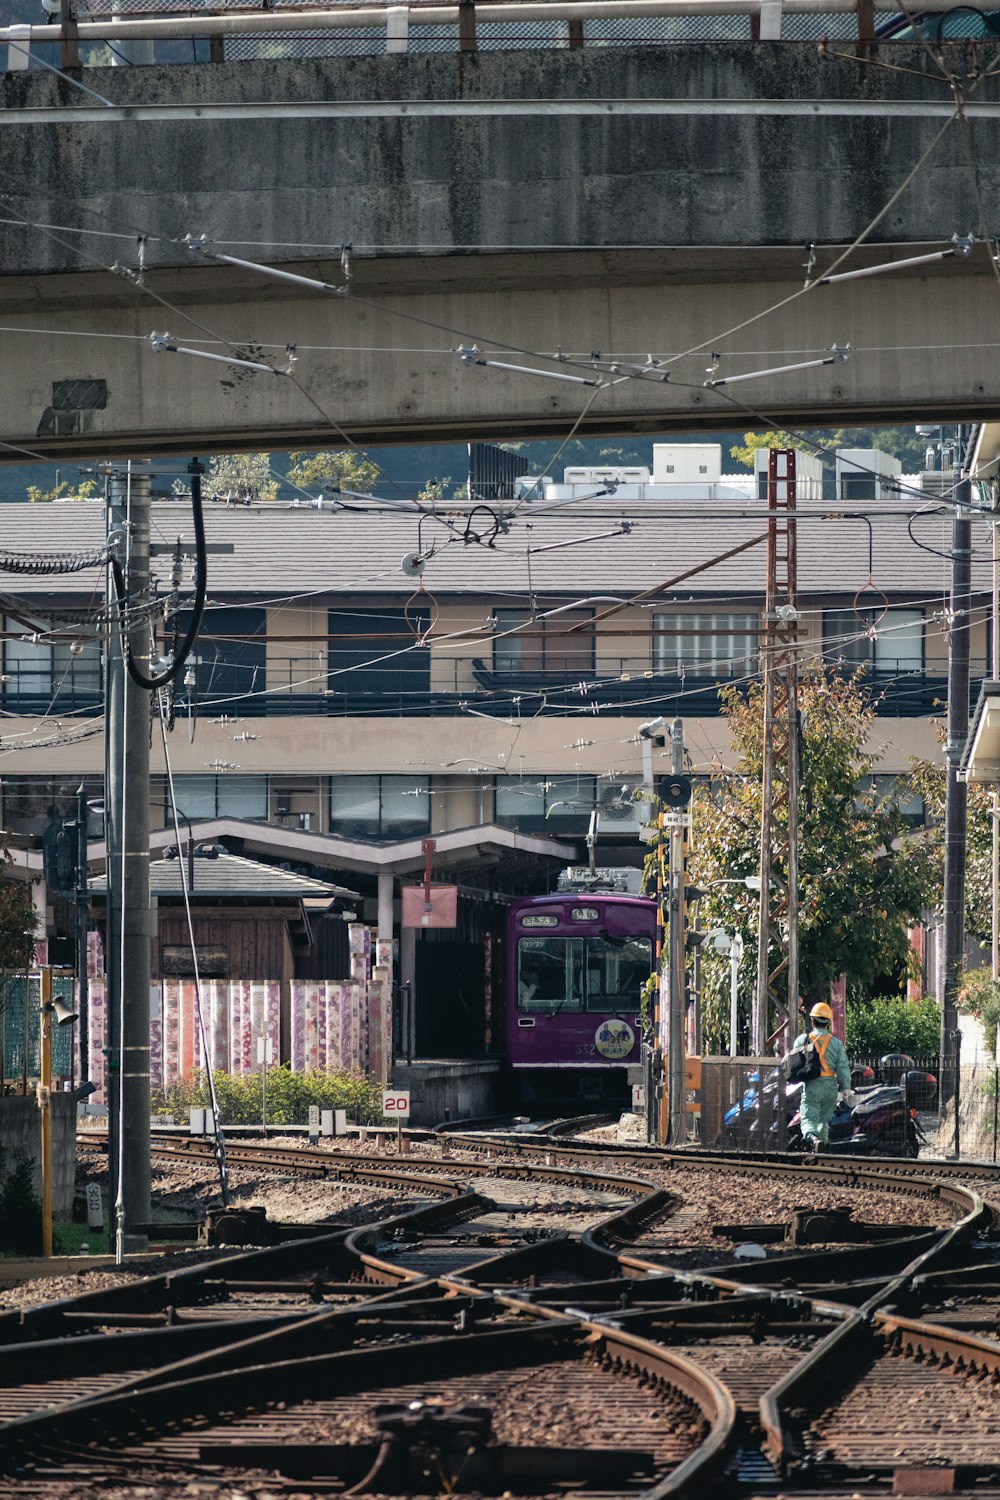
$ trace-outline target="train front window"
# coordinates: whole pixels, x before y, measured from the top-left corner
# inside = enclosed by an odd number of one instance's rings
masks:
[[[591,936],[523,937],[519,939],[517,977],[519,1011],[535,1014],[594,1012],[633,1013],[639,1009],[641,990],[652,970],[652,941],[645,937],[619,938],[597,933]]]

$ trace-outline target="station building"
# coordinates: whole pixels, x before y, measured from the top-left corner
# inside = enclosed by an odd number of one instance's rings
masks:
[[[476,909],[553,885],[561,867],[587,858],[584,843],[595,812],[599,864],[641,863],[642,722],[681,716],[692,771],[720,774],[732,761],[718,687],[757,676],[764,595],[764,454],[754,475],[722,476],[719,445],[655,445],[648,469],[567,471],[560,479],[527,475],[424,510],[329,495],[312,503],[206,504],[210,595],[194,659],[173,693],[169,748],[179,807],[199,839],[221,839],[229,850],[356,891],[358,918],[390,931],[402,880],[420,878],[425,838],[437,840],[436,873],[456,880]],[[903,477],[887,455],[855,451],[839,455],[831,479],[809,455],[799,455],[798,596],[802,660],[865,671],[878,713],[872,741],[879,772],[916,822],[923,811],[905,783],[911,758],[938,755],[935,727],[946,699],[950,514],[937,498],[947,475]],[[71,814],[80,785],[96,800],[104,790],[101,624],[106,579],[99,567],[71,574],[9,578],[3,648],[2,814],[16,864],[38,873],[37,845],[52,815]],[[104,542],[105,506],[94,501],[6,507],[6,550],[31,556],[86,553]],[[973,555],[972,692],[988,677],[989,542],[985,527]],[[161,593],[169,591],[170,543],[193,536],[187,500],[153,501],[154,571]],[[158,732],[152,735],[150,813],[154,856],[174,843]],[[52,939],[66,926],[59,903],[41,891],[39,906]],[[468,920],[459,939],[477,950],[497,914]],[[403,938],[397,979],[417,985],[413,939]],[[446,1038],[432,1030],[426,1045],[439,1052]]]

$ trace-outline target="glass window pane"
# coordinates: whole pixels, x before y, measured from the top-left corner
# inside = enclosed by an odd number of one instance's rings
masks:
[[[379,776],[332,777],[330,793],[330,830],[344,837],[378,838],[380,822],[379,811]]]
[[[532,622],[529,610],[500,609],[494,612],[497,619],[497,633],[493,643],[493,662],[495,671],[501,673],[525,673],[542,671],[544,664],[542,624],[536,620]]]
[[[497,781],[495,795],[495,815],[498,823],[518,830],[524,827],[529,821],[540,822],[544,819],[545,806],[543,789],[539,783],[513,778],[504,778]]]
[[[417,695],[426,694],[430,688],[430,648],[416,646],[417,634],[427,631],[431,625],[428,607],[414,607],[406,617],[403,610],[387,607],[328,612],[330,689],[336,693],[352,697]]]
[[[267,816],[267,776],[224,776],[217,779],[217,815],[266,820]]]
[[[580,938],[554,937],[533,937],[518,939],[518,1009],[526,1012],[550,1014],[583,1010],[584,964],[584,940]]]
[[[759,651],[756,614],[741,612],[695,613],[685,612],[664,612],[653,615],[653,667],[662,672],[713,675],[719,672],[740,676],[756,669]]]
[[[210,819],[216,817],[216,777],[209,775],[195,776],[176,776],[174,783],[178,811],[193,821],[197,819]],[[165,784],[164,801],[166,808],[165,823],[169,826],[172,819],[169,797],[169,786]]]
[[[52,653],[50,644],[35,644],[15,637],[4,641],[4,670],[13,680],[5,687],[4,696],[9,706],[16,707],[22,699],[27,707],[47,705],[51,692],[51,667]],[[23,629],[18,622],[7,619],[4,626],[9,632]]]
[[[875,666],[883,670],[918,671],[923,668],[923,617],[921,611],[892,610],[876,625],[877,635],[874,644]]]
[[[261,608],[226,606],[208,606],[192,653],[199,659],[197,670],[198,694],[203,707],[209,707],[213,701],[261,691],[265,688],[266,628],[266,611]],[[186,629],[190,615],[181,611],[178,626],[181,636]]]
[[[102,699],[102,677],[100,649],[96,641],[73,643],[65,641],[54,643],[52,649],[52,671],[54,700],[57,706],[80,708],[100,706]],[[75,654],[71,649],[72,644],[80,644],[83,648]]]
[[[830,664],[842,662],[852,668],[869,663],[872,658],[872,642],[865,632],[871,621],[870,615],[864,611],[859,615],[852,610],[828,610],[823,612],[823,653],[825,661]]]
[[[618,1014],[637,1013],[641,1002],[641,991],[652,971],[652,945],[648,938],[613,938],[599,936],[586,938],[586,1009],[593,1011],[612,1011]]]
[[[429,779],[425,777],[405,777],[387,776],[381,778],[381,837],[385,839],[405,838],[428,831],[430,819]]]

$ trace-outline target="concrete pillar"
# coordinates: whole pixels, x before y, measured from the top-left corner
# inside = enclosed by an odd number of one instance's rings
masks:
[[[395,878],[393,873],[379,872],[377,879],[377,936],[381,939],[392,940],[394,925],[394,894]]]

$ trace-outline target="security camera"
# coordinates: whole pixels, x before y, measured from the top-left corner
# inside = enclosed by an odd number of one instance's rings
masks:
[[[44,12],[50,16],[56,16],[60,14],[61,10],[61,0],[41,0],[41,6]]]
[[[664,717],[659,716],[639,726],[638,733],[642,738],[651,739],[663,731],[666,727],[666,721]]]

